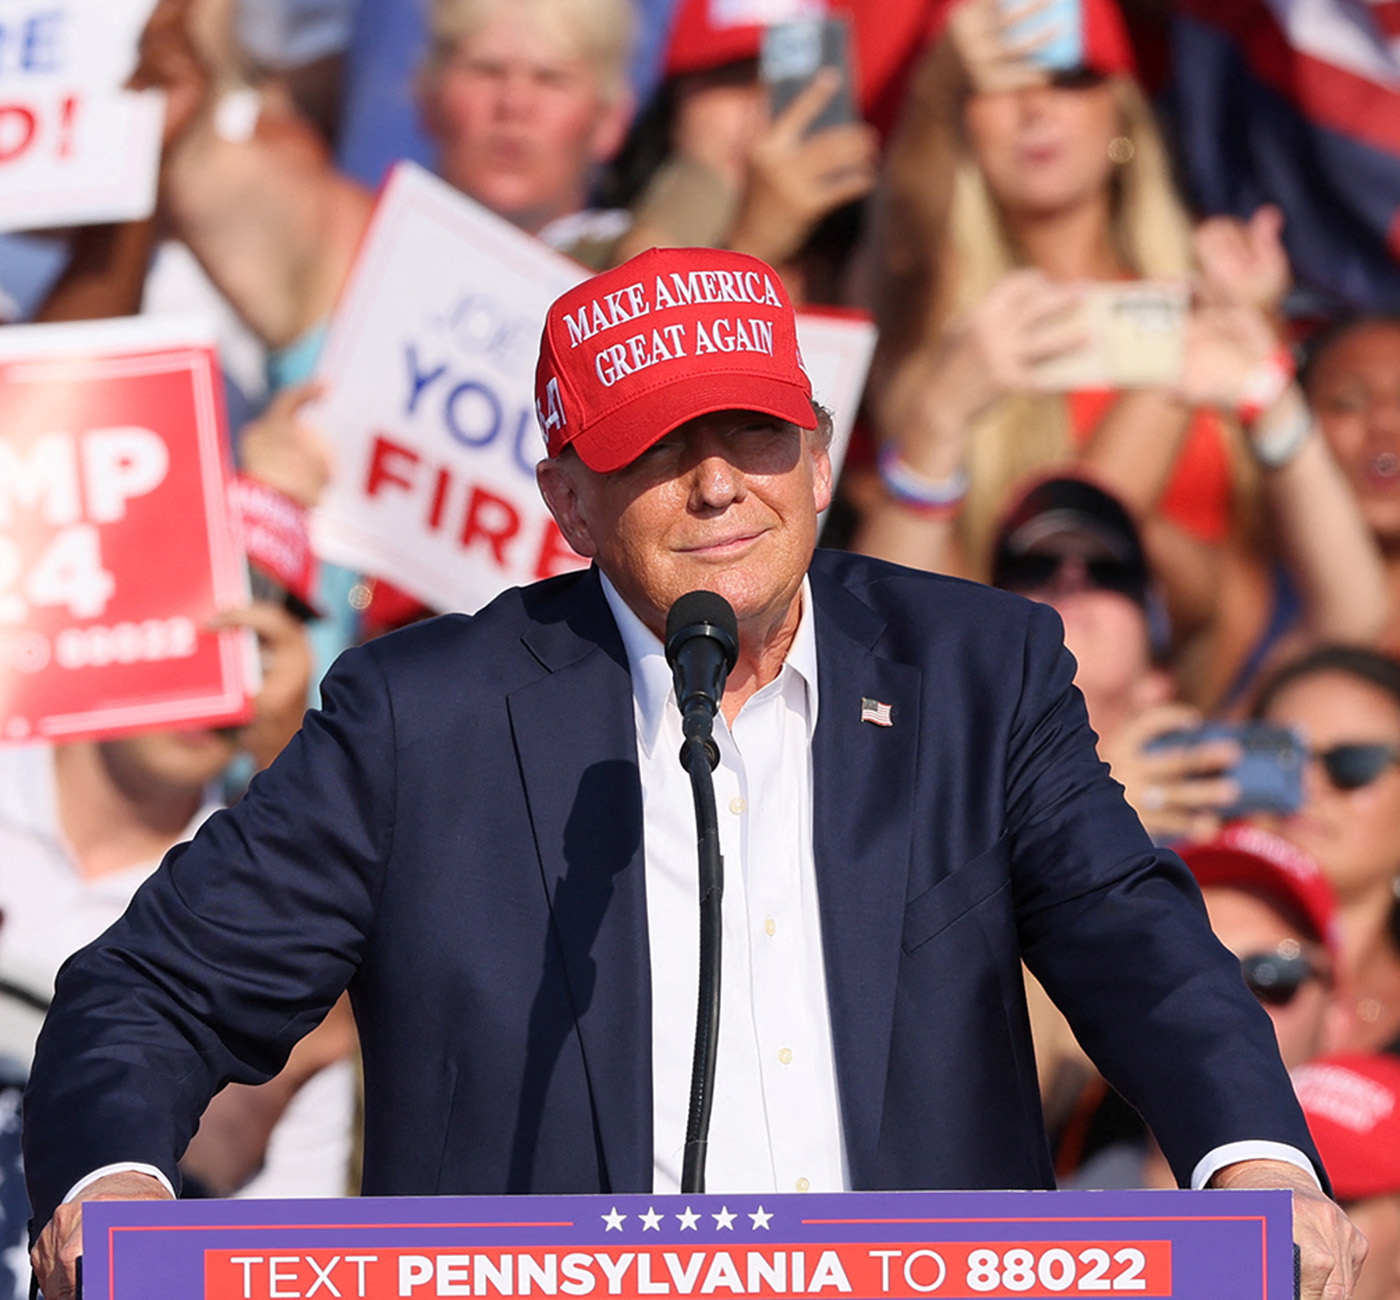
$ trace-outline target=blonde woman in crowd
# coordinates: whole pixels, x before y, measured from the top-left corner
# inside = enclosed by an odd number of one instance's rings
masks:
[[[867,291],[883,333],[870,403],[881,442],[881,485],[857,541],[858,548],[907,563],[984,578],[991,532],[1010,491],[1036,471],[1073,464],[1101,480],[1136,517],[1171,611],[1180,674],[1194,703],[1218,706],[1271,623],[1269,574],[1259,506],[1267,506],[1290,564],[1297,564],[1309,634],[1362,641],[1377,635],[1386,604],[1377,555],[1337,469],[1304,426],[1306,416],[1279,345],[1275,313],[1289,282],[1276,213],[1265,209],[1246,225],[1217,219],[1194,232],[1173,189],[1160,136],[1134,76],[1131,53],[1113,0],[1087,0],[1082,66],[1053,73],[1028,60],[994,0],[962,0],[917,77],[888,161],[866,271]],[[1074,386],[1053,376],[1089,344],[1081,308],[1094,283],[1171,282],[1182,292],[1195,267],[1194,301],[1183,330],[1182,368],[1174,380],[1123,388]],[[1215,408],[1237,412],[1250,431],[1243,440]]]

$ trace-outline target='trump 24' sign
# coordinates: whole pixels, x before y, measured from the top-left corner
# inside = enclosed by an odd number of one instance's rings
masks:
[[[0,740],[59,739],[161,726],[242,721],[249,708],[248,638],[240,629],[211,633],[204,626],[216,611],[248,602],[247,575],[229,511],[220,383],[212,339],[199,326],[129,321],[84,325],[10,327],[0,332]]]
[[[91,1203],[84,1208],[85,1291],[112,1300],[333,1300],[435,1300],[439,1297],[558,1300],[902,1300],[1008,1298],[1103,1300],[1149,1297],[1183,1300],[1292,1300],[1291,1196],[1286,1192],[1125,1192],[969,1192],[583,1197],[417,1198],[343,1201]]]
[[[564,541],[537,492],[533,469],[544,450],[534,407],[533,379],[540,334],[548,305],[587,273],[413,164],[400,164],[389,180],[332,326],[319,370],[328,390],[314,417],[336,444],[338,473],[317,514],[315,537],[318,553],[335,562],[387,578],[430,606],[474,611],[508,586],[554,575],[583,564]],[[875,340],[868,318],[803,314],[798,338],[818,396],[837,412],[832,462],[838,467]]]
[[[135,67],[138,38],[154,0],[0,0],[0,231],[140,218],[153,211],[165,97],[159,91],[131,92],[121,88]]]

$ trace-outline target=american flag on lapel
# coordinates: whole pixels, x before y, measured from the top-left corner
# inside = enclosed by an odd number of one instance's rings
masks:
[[[861,721],[871,723],[880,726],[888,727],[892,726],[891,705],[868,697],[861,697]]]

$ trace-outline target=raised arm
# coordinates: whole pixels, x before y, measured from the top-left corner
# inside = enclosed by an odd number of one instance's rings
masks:
[[[1363,643],[1375,641],[1389,621],[1393,607],[1380,548],[1363,518],[1353,492],[1312,419],[1303,394],[1290,377],[1292,368],[1263,315],[1253,308],[1226,306],[1203,308],[1194,322],[1185,384],[1203,400],[1246,411],[1249,441],[1260,466],[1261,489],[1271,520],[1277,550],[1303,597],[1303,633],[1313,639]]]
[[[187,27],[188,0],[162,0],[146,29],[137,76],[143,84],[161,86],[177,101],[193,103],[188,126],[167,146],[162,175],[162,202],[177,234],[186,241],[211,278],[253,330],[271,347],[288,344],[329,315],[346,278],[373,205],[370,192],[336,171],[318,135],[287,104],[248,88],[223,93],[194,47]]]

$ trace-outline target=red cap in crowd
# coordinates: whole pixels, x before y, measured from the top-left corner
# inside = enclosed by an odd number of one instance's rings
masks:
[[[1137,62],[1124,18],[1116,0],[1079,0],[1078,6],[1082,28],[1082,67],[1105,76],[1123,75],[1140,81]],[[942,33],[952,9],[965,0],[941,5],[931,24],[930,33],[932,39],[937,39]],[[1043,22],[1047,30],[1058,22],[1061,10],[1057,7],[1053,12],[1026,20],[1028,33]]]
[[[1241,823],[1227,828],[1211,840],[1184,848],[1180,854],[1202,888],[1213,885],[1242,888],[1273,902],[1284,915],[1296,917],[1327,950],[1335,963],[1338,956],[1339,938],[1334,891],[1318,864],[1309,856],[1281,838],[1259,828]]]
[[[1083,28],[1083,66],[1104,76],[1122,75],[1138,79],[1138,67],[1124,19],[1115,0],[1081,0]]]
[[[815,426],[810,383],[800,358],[793,310],[778,274],[759,259],[723,249],[652,249],[571,289],[550,307],[544,328],[535,384],[537,414],[551,458],[570,445],[590,469],[606,473],[624,466],[670,431],[694,417],[721,410],[752,410],[810,429]]]
[[[821,17],[829,8],[823,0],[678,0],[666,56],[666,73],[671,76],[714,69],[730,63],[759,58],[764,29],[775,23],[800,18]]]
[[[1310,1129],[1339,1200],[1352,1201],[1400,1191],[1400,1060],[1386,1053],[1350,1053],[1318,1058],[1295,1069],[1291,1076]]]

